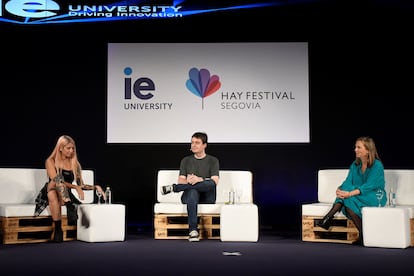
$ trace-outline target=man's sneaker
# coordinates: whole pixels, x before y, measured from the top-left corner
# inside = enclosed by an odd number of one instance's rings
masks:
[[[196,230],[192,230],[189,235],[189,241],[192,242],[198,242],[199,240],[199,234]]]
[[[168,185],[166,186],[162,186],[161,192],[163,196],[164,195],[171,193],[172,191],[173,193],[173,185]]]

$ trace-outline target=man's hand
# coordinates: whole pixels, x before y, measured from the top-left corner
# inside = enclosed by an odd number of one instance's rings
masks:
[[[199,182],[203,181],[203,178],[200,177],[193,174],[189,174],[188,176],[187,174],[187,183],[193,185]]]

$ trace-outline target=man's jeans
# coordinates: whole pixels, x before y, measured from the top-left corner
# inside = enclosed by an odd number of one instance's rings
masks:
[[[210,179],[198,183],[194,185],[188,184],[174,184],[173,187],[174,192],[179,192],[184,191],[181,198],[182,203],[187,205],[188,223],[190,232],[193,230],[197,230],[197,220],[198,204],[201,203],[214,204],[216,200],[216,185],[214,181]]]

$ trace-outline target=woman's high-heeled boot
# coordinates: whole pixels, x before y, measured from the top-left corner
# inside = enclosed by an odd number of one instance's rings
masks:
[[[63,232],[61,226],[61,220],[57,220],[59,221],[54,221],[54,231],[52,235],[52,241],[58,243],[63,242]]]
[[[326,215],[322,220],[318,221],[317,226],[324,228],[326,230],[328,230],[330,228],[333,218],[332,216]]]

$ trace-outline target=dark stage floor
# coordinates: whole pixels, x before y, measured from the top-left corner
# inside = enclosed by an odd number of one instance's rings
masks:
[[[154,240],[152,232],[148,231],[129,233],[125,242],[90,243],[79,241],[71,241],[58,244],[48,243],[30,244],[0,245],[0,270],[2,275],[189,275],[300,275],[321,275],[325,274],[342,275],[384,274],[397,275],[412,275],[414,268],[414,248],[400,249],[374,248],[345,244],[302,242],[297,232],[280,232],[268,230],[262,230],[258,242],[222,242],[218,240],[202,240],[193,244],[185,240]]]

